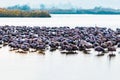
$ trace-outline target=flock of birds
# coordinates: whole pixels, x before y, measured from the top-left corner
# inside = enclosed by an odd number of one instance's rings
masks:
[[[98,27],[79,27],[71,28],[67,26],[61,27],[48,27],[44,26],[42,27],[36,26],[32,27],[22,26],[10,26],[6,25],[4,26],[0,26],[0,45],[2,45],[2,47],[7,46],[9,46],[11,50],[12,51],[16,51],[20,53],[26,53],[31,51],[31,52],[35,51],[34,52],[44,53],[45,50],[48,49],[51,51],[60,50],[62,54],[77,54],[76,50],[77,51],[82,51],[85,53],[89,53],[89,49],[93,49],[99,53],[95,56],[104,56],[105,53],[109,53],[108,56],[111,57],[115,57],[116,55],[117,54],[113,53],[118,48],[120,48],[120,28],[118,28],[115,30],[113,30],[109,28],[103,27],[104,28]]]

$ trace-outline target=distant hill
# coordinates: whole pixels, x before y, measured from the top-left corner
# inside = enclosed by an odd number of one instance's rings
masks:
[[[92,9],[86,9],[78,8],[64,9],[62,6],[62,9],[56,7],[46,8],[47,7],[43,4],[40,4],[40,7],[36,9],[38,10],[45,10],[52,14],[120,14],[120,9],[105,8],[101,7],[96,7]],[[11,6],[6,9],[15,10],[22,10],[26,11],[35,10],[35,9],[30,9],[32,8],[28,5],[13,5],[15,6]]]
[[[48,9],[49,12],[53,14],[120,14],[120,9],[116,9],[106,8],[96,7],[93,9]]]
[[[31,7],[28,5],[15,5],[13,6],[7,7],[7,9],[12,10],[22,10],[27,11],[31,10]]]
[[[15,9],[17,10],[13,10],[2,8],[0,8],[0,17],[51,17],[49,13],[48,12],[44,10],[45,11],[37,10],[30,10],[28,11],[22,10],[18,9],[20,10]]]

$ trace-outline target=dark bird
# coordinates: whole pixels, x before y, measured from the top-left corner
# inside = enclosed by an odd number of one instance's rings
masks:
[[[113,54],[113,51],[116,51],[116,49],[113,45],[112,47],[108,47],[108,51],[111,51]]]
[[[99,53],[95,56],[104,56],[104,53],[103,52],[105,51],[103,47],[99,46],[97,46],[96,48],[95,46],[95,51],[96,51]],[[100,53],[101,52],[103,53]]]

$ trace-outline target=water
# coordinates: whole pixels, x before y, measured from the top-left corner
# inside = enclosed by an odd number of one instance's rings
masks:
[[[117,49],[117,52],[115,52],[113,52],[117,54],[115,58],[113,58],[110,60],[107,55],[109,54],[104,55],[106,56],[100,57],[96,57],[95,54],[97,54],[93,51],[89,52],[92,54],[84,54],[81,52],[78,53],[80,54],[72,55],[61,55],[59,51],[51,52],[47,51],[45,52],[46,54],[45,55],[34,53],[24,54],[20,54],[12,52],[10,52],[8,47],[5,47],[0,49],[0,80],[104,80],[119,80],[120,69],[120,54],[118,53],[119,51],[120,53],[120,49]],[[53,17],[51,18],[0,18],[0,25],[15,25],[40,26],[64,26],[64,25],[73,27],[78,26],[96,26],[94,25],[101,26],[106,26],[114,29],[120,25],[119,20],[120,22],[120,16],[118,15],[53,15]]]
[[[120,27],[120,15],[71,15],[73,14],[69,15],[66,14],[62,15],[56,15],[52,14],[52,18],[0,18],[0,25],[15,25],[19,26],[18,25],[22,26],[26,25],[31,26],[50,26],[48,27],[55,26],[68,26],[72,27],[79,26],[93,26],[106,27],[113,28]]]

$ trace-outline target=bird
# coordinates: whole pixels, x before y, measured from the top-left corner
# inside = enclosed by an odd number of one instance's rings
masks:
[[[108,55],[111,59],[111,57],[115,57],[116,55],[115,53],[114,55],[113,51],[116,51],[116,49],[113,45],[112,47],[108,47],[108,51],[111,51],[112,53],[111,53]]]
[[[105,51],[103,47],[99,46],[97,46],[96,48],[95,46],[95,51],[99,52],[98,53],[96,56],[104,56],[104,53],[99,53],[100,52],[104,52]]]
[[[116,49],[113,45],[112,47],[108,47],[108,51],[111,51],[113,54],[113,51],[116,51]]]

